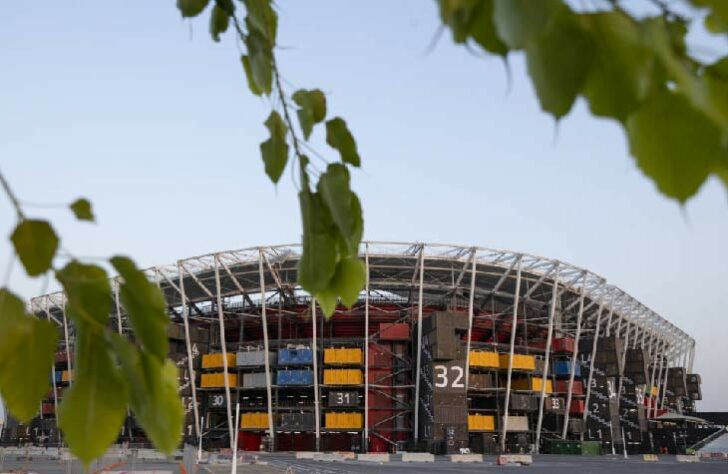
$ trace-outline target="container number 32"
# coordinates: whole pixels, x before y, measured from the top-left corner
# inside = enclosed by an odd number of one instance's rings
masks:
[[[435,387],[442,388],[446,387],[455,388],[465,388],[464,381],[464,369],[460,366],[452,366],[448,368],[444,365],[434,365],[435,379]],[[447,375],[450,374],[450,377]]]

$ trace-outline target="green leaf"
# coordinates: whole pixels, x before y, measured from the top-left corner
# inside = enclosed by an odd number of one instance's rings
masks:
[[[340,234],[346,243],[345,249],[348,255],[357,255],[361,238],[362,221],[360,207],[358,213],[354,212],[359,205],[358,198],[356,204],[352,202],[356,197],[350,189],[349,173],[345,165],[338,163],[328,164],[327,171],[320,176],[317,186],[318,193],[323,203],[328,209],[332,219],[336,225]]]
[[[345,122],[342,118],[337,117],[326,122],[326,129],[327,133],[326,140],[329,145],[340,152],[341,160],[354,166],[360,167],[360,157],[357,151],[356,143]]]
[[[336,295],[334,291],[328,289],[320,291],[315,295],[314,295],[318,302],[324,315],[327,319],[332,316],[336,308],[338,300]]]
[[[92,221],[96,220],[93,214],[92,207],[90,201],[84,198],[79,198],[70,205],[70,208],[78,220]]]
[[[111,342],[116,351],[124,376],[129,384],[130,404],[136,419],[157,448],[168,454],[175,450],[179,443],[184,421],[184,410],[178,394],[177,369],[171,360],[160,360],[145,351],[139,351],[128,341],[118,334],[110,334]]]
[[[272,51],[266,40],[258,30],[250,30],[245,39],[248,54],[247,67],[245,59],[243,64],[246,68],[246,74],[251,78],[256,87],[250,86],[251,90],[258,90],[267,95],[271,94],[273,73],[272,66],[273,62]],[[250,73],[247,72],[249,68]]]
[[[585,23],[593,38],[594,56],[589,74],[583,88],[583,93],[589,103],[590,109],[594,115],[614,118],[623,121],[640,106],[647,96],[652,86],[656,63],[654,55],[645,43],[638,28],[632,20],[617,12],[582,15],[585,19]]]
[[[337,265],[335,273],[332,279],[331,287],[334,293],[340,296],[343,304],[348,307],[353,306],[357,301],[361,292],[365,285],[366,281],[366,269],[364,263],[356,256],[349,256],[339,261]]]
[[[210,0],[177,0],[177,7],[180,11],[183,17],[194,17],[199,15],[206,7]]]
[[[443,23],[449,26],[453,35],[453,40],[457,43],[465,43],[469,37],[489,52],[503,56],[507,55],[508,49],[497,35],[493,18],[493,0],[439,0],[440,14]]]
[[[695,6],[708,8],[709,13],[707,15],[705,19],[705,25],[708,30],[713,33],[728,33],[728,3],[724,0],[690,0]]]
[[[564,7],[563,3],[559,0],[495,0],[493,18],[499,38],[511,49],[523,49],[531,41],[536,39],[542,32],[546,30],[554,14]]]
[[[26,271],[29,276],[37,276],[42,274],[51,268],[53,258],[58,248],[59,240],[54,230],[48,222],[43,220],[33,220],[23,219],[16,227],[11,236],[11,240],[14,246],[16,252]]]
[[[85,324],[80,324],[77,328],[76,354],[73,385],[65,391],[58,415],[58,424],[71,451],[87,465],[94,459],[103,455],[111,444],[117,439],[119,431],[125,419],[128,396],[128,387],[118,368],[111,358],[106,341],[101,330],[92,328]]]
[[[270,138],[261,144],[260,147],[263,161],[265,165],[265,172],[274,183],[278,182],[286,166],[288,159],[288,146],[286,138],[287,128],[281,116],[275,111],[272,111],[265,123],[270,133]]]
[[[701,113],[692,107],[684,95],[667,90],[662,90],[651,97],[627,122],[627,128],[630,150],[642,171],[654,181],[661,192],[682,202],[694,195],[711,172],[721,164],[728,162],[728,151],[722,143],[720,130]]]
[[[326,115],[326,101],[325,96],[321,90],[317,89],[310,90],[300,89],[293,94],[293,101],[300,107],[297,112],[302,131],[306,140],[310,137],[314,125],[323,121]]]
[[[303,226],[302,247],[302,255],[298,264],[298,281],[305,290],[315,295],[319,292],[328,288],[331,279],[334,273],[338,256],[336,233],[328,211],[321,201],[320,195],[304,190],[299,193],[299,199]]]
[[[246,77],[248,84],[250,90],[254,95],[259,96],[263,94],[263,90],[258,86],[254,79],[252,71],[249,57],[245,55],[241,55],[241,62],[243,66]]]
[[[111,259],[111,263],[124,280],[120,288],[120,299],[122,304],[129,316],[136,339],[146,351],[155,356],[160,362],[164,361],[168,353],[168,341],[166,335],[166,330],[169,320],[166,310],[166,303],[160,289],[146,278],[145,274],[137,268],[133,261],[127,257],[116,256]]]
[[[558,15],[549,27],[534,41],[528,43],[525,50],[526,54],[528,70],[543,110],[550,113],[558,120],[569,112],[587,77],[593,55],[593,47],[590,36],[583,30],[576,16],[570,12],[565,12]]]
[[[246,19],[249,25],[249,30],[253,29],[260,33],[267,41],[269,48],[271,48],[275,45],[277,30],[277,15],[272,6],[272,0],[243,0],[247,11],[247,15]]]
[[[710,119],[726,133],[728,133],[728,103],[725,99],[728,80],[724,70],[722,74],[716,64],[706,67],[704,71],[700,71],[699,66],[696,62],[687,60],[679,53],[685,49],[684,42],[684,32],[670,23],[666,23],[662,17],[649,18],[641,24],[641,30],[649,45],[659,59],[660,65],[667,78],[674,82],[677,89],[684,94],[694,107]]]
[[[48,392],[50,384],[49,377],[52,368],[59,335],[58,329],[50,322],[26,315],[23,301],[4,288],[0,290],[0,394],[11,414],[21,422],[28,422],[38,411],[41,401]]]
[[[224,33],[228,29],[229,23],[229,16],[228,12],[216,4],[213,8],[210,19],[210,32],[212,37],[215,42],[220,42],[220,34]]]
[[[67,296],[67,314],[77,323],[87,323],[99,327],[106,325],[112,306],[112,296],[111,289],[106,271],[101,266],[80,263],[74,259],[62,269],[56,272],[56,278],[62,284]]]

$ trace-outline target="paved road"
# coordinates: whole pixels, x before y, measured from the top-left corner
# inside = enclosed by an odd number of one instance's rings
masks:
[[[505,468],[494,465],[495,456],[487,456],[485,463],[471,464],[454,464],[442,457],[432,464],[421,464],[394,462],[383,464],[360,462],[327,463],[308,460],[296,460],[292,455],[275,454],[260,456],[268,465],[239,465],[239,473],[307,473],[330,474],[359,473],[408,474],[428,472],[447,473],[490,472],[495,473],[518,468]],[[724,474],[728,472],[728,461],[716,461],[693,464],[676,463],[673,456],[665,456],[658,462],[645,462],[635,457],[625,460],[621,458],[542,455],[534,457],[534,466],[521,468],[529,472],[537,469],[540,474],[648,474],[697,473]],[[66,463],[55,461],[36,460],[29,462],[21,462],[6,459],[4,467],[0,472],[10,472],[21,468],[23,472],[43,474],[68,474]],[[136,464],[136,471],[167,471],[176,474],[180,473],[179,464],[159,463]],[[226,474],[230,472],[230,466],[203,466],[197,474]],[[84,472],[77,462],[72,466],[70,473],[75,474]],[[127,469],[131,473],[131,466],[127,465],[116,469]],[[97,465],[92,468],[90,472],[94,472],[101,467]]]

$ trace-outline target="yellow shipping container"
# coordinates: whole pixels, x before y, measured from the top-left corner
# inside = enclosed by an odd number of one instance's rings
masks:
[[[530,355],[514,354],[513,357],[513,369],[517,370],[534,371],[535,369],[535,357]],[[499,364],[501,369],[508,369],[509,359],[509,354],[499,354]]]
[[[513,379],[512,384],[512,388],[516,390],[527,390],[540,392],[542,388],[543,383],[543,379],[539,377],[534,377],[529,380],[528,378],[517,378]],[[545,393],[549,394],[553,392],[553,384],[552,380],[547,380]]]
[[[651,392],[652,396],[657,396],[659,392],[659,390],[657,386],[652,386],[652,388]]]
[[[228,381],[229,386],[233,387],[237,386],[237,374],[225,374],[221,372],[217,373],[202,374],[201,379],[201,388],[224,387],[225,385],[225,380],[224,376],[227,375]]]
[[[494,352],[487,352],[471,351],[469,355],[469,365],[472,367],[482,367],[499,368],[499,362],[498,353]]]
[[[325,427],[329,429],[360,429],[362,426],[362,414],[358,412],[329,412],[325,414]]]
[[[62,373],[62,381],[64,382],[68,382],[72,380],[73,378],[73,372],[68,370],[64,370]]]
[[[267,412],[252,412],[242,414],[241,419],[241,423],[240,427],[250,429],[265,429],[269,428],[268,417]]]
[[[361,365],[363,362],[363,351],[359,348],[326,348],[324,351],[324,363],[332,365],[340,364]]]
[[[202,368],[220,368],[224,367],[223,358],[223,353],[211,353],[209,354],[204,354],[202,358]],[[227,363],[228,367],[235,367],[235,353],[227,353]]]
[[[491,415],[469,414],[468,417],[468,431],[495,431],[495,417]]]
[[[358,385],[363,383],[363,372],[358,369],[324,369],[324,385]]]

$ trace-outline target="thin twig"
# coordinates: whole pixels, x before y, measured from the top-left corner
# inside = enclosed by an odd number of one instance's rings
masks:
[[[25,217],[22,208],[18,199],[12,191],[2,172],[0,172],[0,183],[2,186],[4,191],[14,208],[16,212],[18,220],[22,220],[26,218]]]

